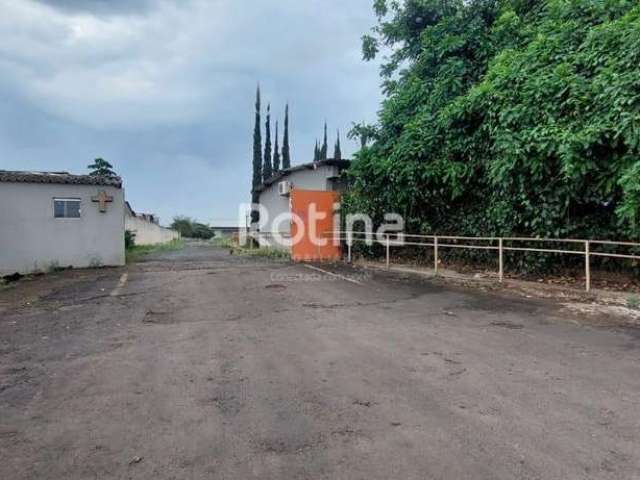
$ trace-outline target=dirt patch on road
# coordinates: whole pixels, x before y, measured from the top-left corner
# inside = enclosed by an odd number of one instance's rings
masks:
[[[463,275],[457,272],[445,272],[434,278],[432,270],[415,268],[407,266],[394,266],[387,272],[381,264],[374,262],[361,262],[357,265],[364,268],[376,270],[382,274],[404,278],[420,279],[444,287],[456,286],[490,293],[490,295],[474,295],[465,305],[466,307],[489,312],[513,313],[525,311],[532,315],[540,312],[548,306],[557,306],[571,314],[572,320],[592,326],[640,328],[640,309],[628,307],[635,299],[633,292],[617,292],[605,290],[596,290],[587,292],[554,283],[534,282],[508,279],[501,285],[494,276]]]
[[[123,270],[122,268],[102,268],[96,269],[68,270],[47,274],[23,276],[19,281],[4,286],[0,291],[0,313],[21,311],[25,309],[42,308],[58,308],[62,305],[78,304],[88,300],[101,293],[108,294],[108,289],[112,282],[113,278],[117,278]]]
[[[594,325],[598,325],[607,327],[612,326],[623,326],[631,328],[636,328],[640,329],[640,311],[619,305],[606,305],[594,303],[589,304],[569,302],[561,304],[564,308],[574,313],[580,314],[590,319]]]

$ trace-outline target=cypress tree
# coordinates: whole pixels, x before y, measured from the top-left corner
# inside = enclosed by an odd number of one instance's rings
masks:
[[[337,134],[337,138],[334,151],[334,157],[332,157],[336,160],[341,160],[342,158],[341,148],[340,141],[340,133],[338,129]]]
[[[278,126],[278,121],[276,121],[275,128],[275,145],[273,155],[273,172],[276,173],[280,170],[280,154],[279,149]]]
[[[282,165],[283,169],[287,169],[291,167],[291,163],[289,141],[289,106],[287,103],[285,110],[284,130],[284,134],[282,150]]]
[[[255,124],[253,138],[253,167],[252,190],[252,203],[256,204],[259,203],[259,195],[258,190],[262,184],[262,153],[261,130],[261,109],[260,88],[258,84],[256,95],[255,112]],[[251,211],[251,221],[254,223],[259,221],[259,211]]]
[[[266,181],[272,177],[272,163],[271,165],[272,157],[271,145],[270,122],[270,105],[268,105],[267,110],[267,114],[265,124],[265,148],[264,152],[263,177],[263,181],[267,182]]]
[[[324,138],[322,146],[320,152],[320,160],[327,160],[328,148],[327,125],[325,121],[324,128]]]
[[[317,138],[316,140],[314,149],[314,153],[313,160],[315,162],[319,161],[320,157],[319,147]]]

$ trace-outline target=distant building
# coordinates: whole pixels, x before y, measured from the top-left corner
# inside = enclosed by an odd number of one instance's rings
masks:
[[[124,231],[124,194],[121,178],[83,175],[72,175],[66,172],[28,172],[0,170],[0,275],[45,271],[58,267],[116,266],[125,264]]]
[[[268,213],[268,218],[260,228],[260,237],[265,239],[265,244],[269,244],[268,239],[275,231],[286,238],[291,232],[291,226],[289,222],[279,222],[275,225],[274,220],[291,212],[290,195],[291,191],[295,189],[303,191],[332,192],[342,192],[346,190],[347,185],[342,172],[350,166],[350,160],[337,160],[329,159],[295,166],[279,172],[266,182],[259,190],[259,203]],[[253,224],[251,229],[258,230],[257,225]]]
[[[155,245],[169,242],[180,238],[179,232],[160,226],[159,219],[155,214],[145,213],[136,213],[131,207],[129,202],[125,202],[125,229],[134,234],[134,243],[137,245]]]
[[[245,230],[245,227],[229,226],[210,226],[211,230],[214,232],[215,238],[237,238],[239,235],[241,230]]]

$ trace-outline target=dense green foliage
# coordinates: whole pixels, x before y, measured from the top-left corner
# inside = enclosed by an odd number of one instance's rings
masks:
[[[271,123],[270,108],[270,104],[267,107],[267,112],[265,124],[265,140],[264,161],[262,170],[263,180],[264,182],[271,178],[273,174],[272,163],[271,137],[270,128]]]
[[[336,160],[341,160],[342,158],[341,146],[340,139],[340,133],[338,129],[337,133],[336,142],[334,149],[334,153],[333,158]]]
[[[278,121],[276,121],[275,128],[275,143],[273,155],[273,160],[272,164],[273,168],[273,172],[276,173],[280,170],[280,164],[281,160],[280,158],[279,141],[278,134],[279,136],[278,127]]]
[[[371,36],[362,37],[364,58],[371,59],[382,49],[391,50],[382,72],[385,97],[374,132],[369,130],[350,172],[355,186],[345,202],[348,209],[371,213],[379,220],[384,212],[397,212],[405,216],[408,231],[473,235],[501,235],[516,234],[547,237],[640,238],[640,6],[633,0],[409,0],[393,2],[374,1],[379,21]],[[372,134],[376,140],[368,147],[366,142]],[[350,138],[359,137],[361,132],[351,131]]]
[[[170,228],[177,231],[185,238],[189,238],[209,240],[215,236],[215,232],[210,226],[197,222],[189,217],[181,216],[174,217],[174,218]]]
[[[328,159],[328,137],[327,124],[325,121],[324,125],[323,136],[323,140],[321,144],[316,139],[316,143],[314,149],[313,161],[315,162]]]
[[[285,108],[284,131],[283,143],[282,150],[282,168],[287,169],[291,167],[291,161],[289,141],[289,105],[287,104]]]
[[[376,136],[377,132],[375,126],[364,123],[366,122],[358,123],[353,122],[351,130],[347,134],[347,138],[354,140],[358,140],[362,149],[369,145],[370,141],[372,141]]]
[[[252,169],[253,173],[252,182],[252,203],[256,205],[259,201],[259,194],[257,190],[262,184],[262,151],[261,128],[261,115],[260,111],[261,107],[260,89],[258,85],[256,93],[255,114],[255,121],[253,137],[253,154]],[[256,210],[252,210],[251,215],[252,222],[259,222],[259,212]]]
[[[319,160],[325,160],[327,159],[328,151],[328,144],[327,125],[325,121],[324,127],[323,142],[320,148],[319,155]]]
[[[255,119],[253,139],[253,173],[252,186],[254,190],[262,185],[262,150],[261,127],[261,103],[260,90],[259,85],[256,92],[255,113]]]
[[[101,158],[95,159],[93,164],[86,166],[90,171],[89,176],[97,176],[114,177],[118,175],[113,171],[113,166],[107,161]]]
[[[130,230],[125,230],[124,236],[125,248],[127,250],[135,246],[135,236],[136,236],[135,232],[134,232]]]

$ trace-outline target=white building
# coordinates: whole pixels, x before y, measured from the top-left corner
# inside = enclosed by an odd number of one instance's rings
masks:
[[[252,229],[260,231],[260,238],[268,238],[276,232],[286,238],[291,233],[291,226],[289,222],[280,222],[276,225],[273,221],[279,218],[283,218],[282,214],[290,213],[290,202],[289,193],[291,189],[314,191],[334,191],[343,192],[347,188],[342,172],[350,166],[350,160],[339,160],[329,159],[295,166],[277,173],[270,179],[264,182],[263,186],[259,189],[259,203],[267,214],[267,218],[261,218],[261,226],[252,225]]]
[[[72,175],[66,172],[21,172],[0,170],[0,275],[46,271],[59,267],[119,266],[125,264],[124,231],[124,192],[120,177],[104,177],[84,175]]]
[[[134,236],[135,245],[155,245],[170,242],[180,238],[179,232],[160,226],[158,217],[155,214],[137,213],[133,210],[128,202],[125,202],[125,229],[131,232]]]

